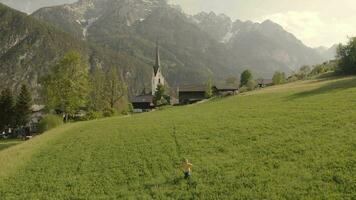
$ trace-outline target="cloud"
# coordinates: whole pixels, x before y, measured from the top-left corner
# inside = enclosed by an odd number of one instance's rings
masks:
[[[356,35],[356,28],[352,25],[352,21],[356,21],[356,15],[349,18],[350,22],[344,20],[342,21],[336,18],[329,19],[321,16],[319,12],[303,11],[290,11],[282,13],[277,13],[262,17],[261,20],[262,21],[269,19],[281,25],[288,31],[294,34],[298,38],[308,45],[314,47],[322,45],[328,47],[334,44],[346,41],[348,36]]]

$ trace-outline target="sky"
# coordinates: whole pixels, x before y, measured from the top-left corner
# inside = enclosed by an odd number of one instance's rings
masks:
[[[203,11],[213,11],[217,13],[223,13],[229,16],[233,19],[248,20],[259,22],[269,19],[281,25],[288,31],[292,33],[307,45],[313,47],[317,47],[322,46],[329,47],[340,42],[345,43],[348,37],[356,36],[356,0],[168,0],[172,3],[180,5],[187,14],[194,14]],[[42,5],[48,6],[57,4],[73,2],[76,0],[0,0],[1,2],[26,12],[30,12]]]
[[[345,43],[348,37],[356,36],[356,0],[171,0],[171,2],[182,6],[183,10],[191,14],[201,11],[213,11],[219,13],[223,13],[229,16],[233,19],[249,20],[259,22],[269,19],[279,24],[309,46],[314,47],[324,46],[329,47],[340,42]]]

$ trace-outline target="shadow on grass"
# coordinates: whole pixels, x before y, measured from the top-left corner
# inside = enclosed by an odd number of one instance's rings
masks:
[[[340,80],[329,83],[318,88],[311,90],[298,93],[291,96],[286,99],[288,100],[292,100],[296,99],[303,98],[316,95],[328,93],[330,92],[344,90],[356,87],[356,78],[350,78],[352,79]],[[324,78],[326,79],[321,79],[313,81],[312,83],[328,81],[328,80],[332,80],[334,78]]]
[[[8,148],[12,146],[14,146],[23,142],[19,140],[0,140],[0,151]]]

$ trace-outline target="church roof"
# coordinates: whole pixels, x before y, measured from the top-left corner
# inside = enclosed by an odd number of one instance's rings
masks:
[[[184,86],[179,86],[178,90],[180,91],[178,92],[205,92],[207,88],[207,86],[205,85],[182,85]]]
[[[218,90],[224,91],[228,91],[239,90],[239,88],[235,86],[230,85],[219,84],[212,86]]]
[[[156,50],[155,65],[153,66],[154,70],[154,75],[156,75],[160,67],[160,55],[158,42],[157,42],[156,46]]]

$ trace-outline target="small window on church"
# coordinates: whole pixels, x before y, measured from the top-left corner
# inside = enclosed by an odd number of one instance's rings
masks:
[[[161,84],[161,79],[158,80],[159,84]]]

